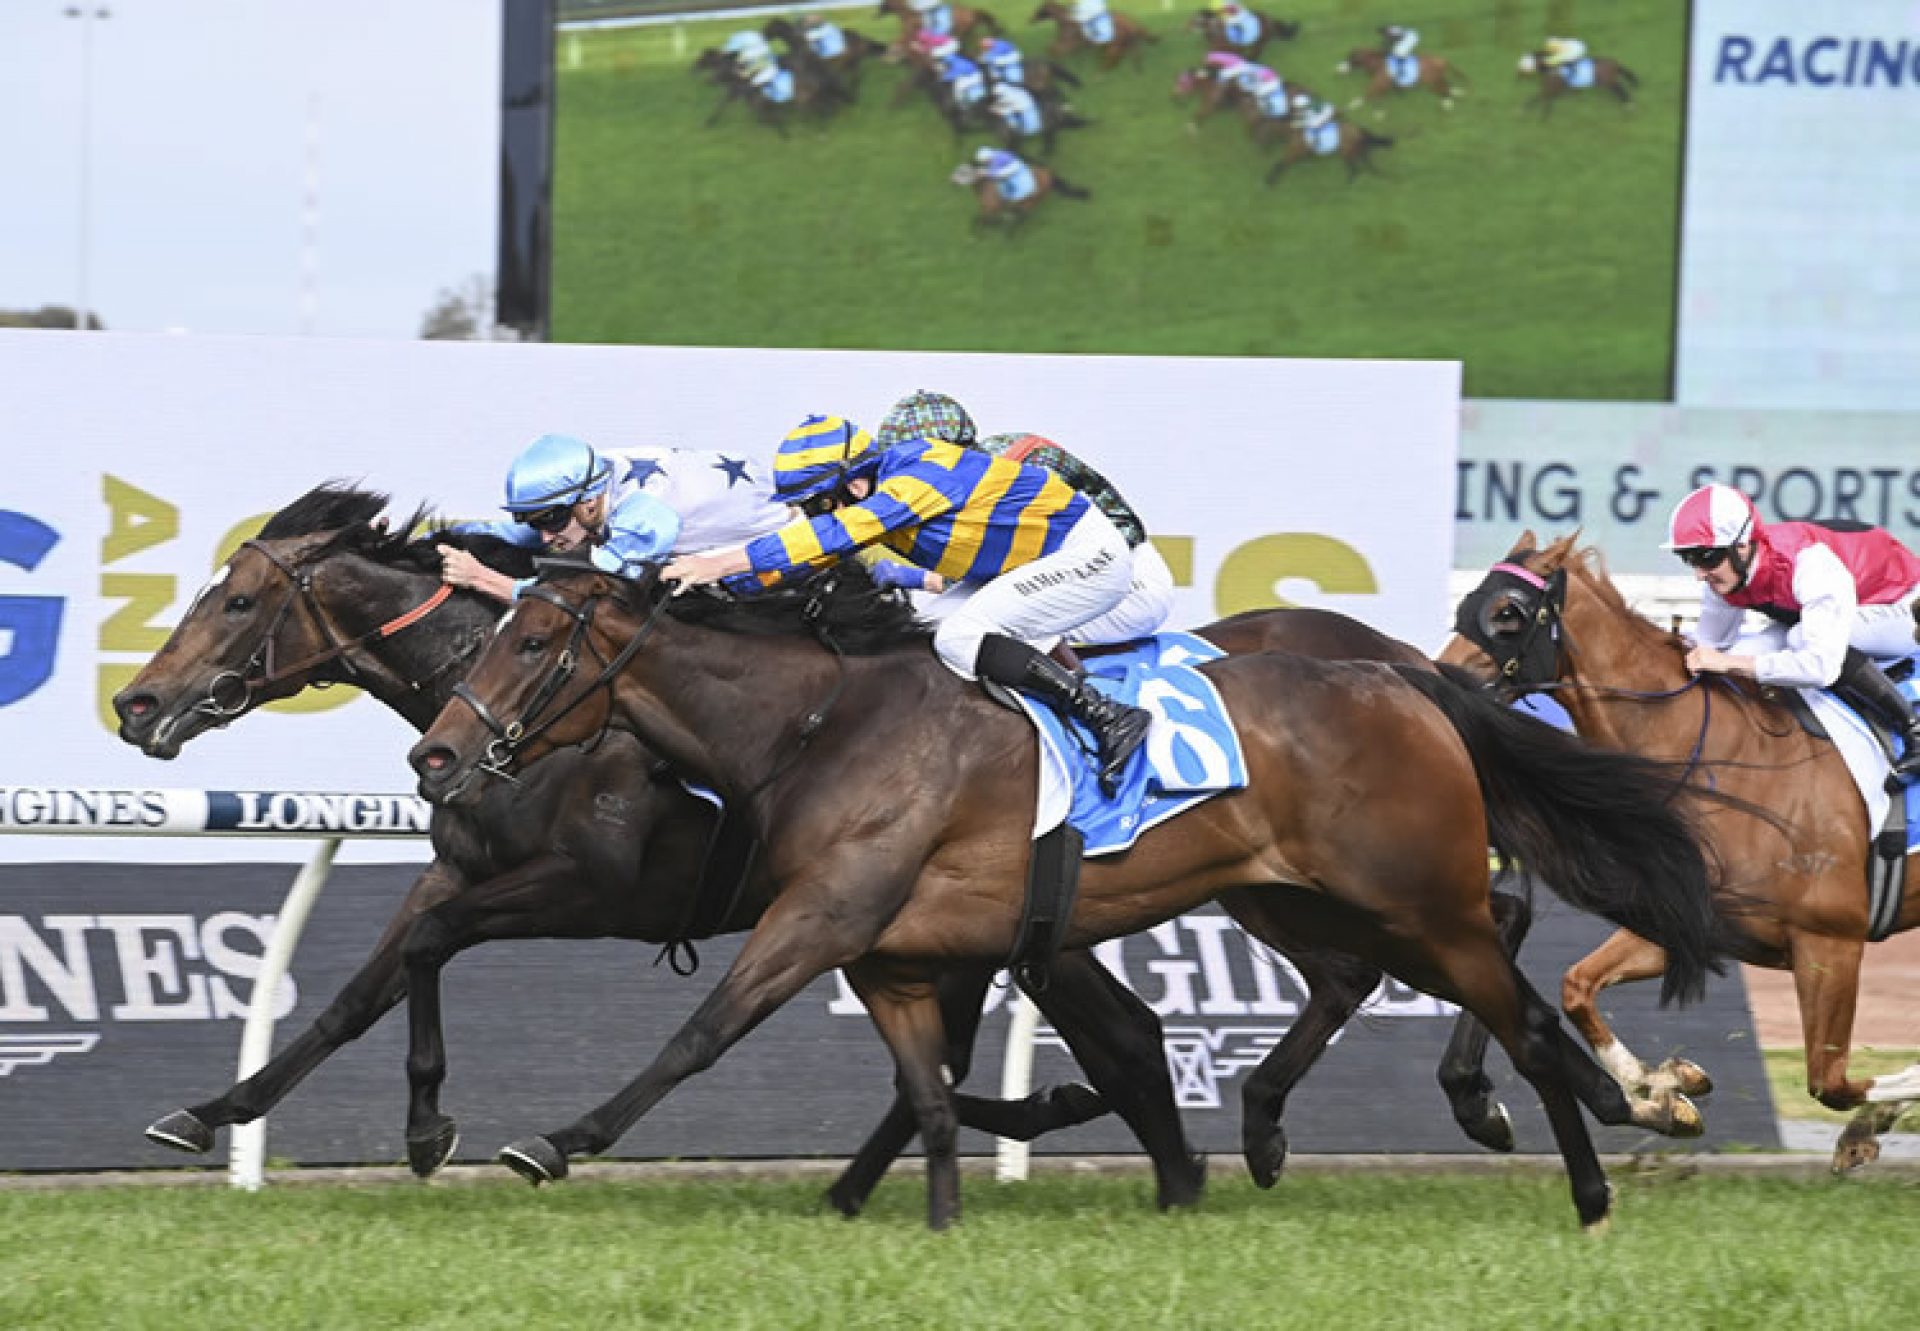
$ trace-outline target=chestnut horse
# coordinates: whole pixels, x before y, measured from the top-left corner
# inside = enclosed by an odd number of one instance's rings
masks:
[[[841,966],[892,1053],[927,1151],[929,1224],[943,1228],[959,1215],[956,1127],[935,978],[955,962],[1006,958],[1020,920],[1038,762],[1029,726],[953,676],[929,651],[923,626],[876,620],[867,652],[828,653],[805,633],[823,609],[670,593],[652,569],[631,581],[581,568],[551,571],[520,597],[452,702],[409,755],[425,797],[452,805],[483,798],[484,778],[617,725],[716,790],[754,824],[772,883],[772,901],[725,977],[650,1065],[612,1099],[561,1130],[508,1145],[500,1159],[536,1183],[565,1177],[571,1157],[603,1153],[676,1085],[700,1071],[823,972]],[[1216,898],[1262,942],[1335,947],[1464,1006],[1485,1024],[1540,1095],[1568,1170],[1577,1216],[1589,1227],[1606,1220],[1611,1195],[1579,1107],[1583,1098],[1612,1123],[1632,1114],[1623,1093],[1574,1043],[1503,951],[1490,902],[1487,845],[1516,853],[1554,890],[1629,927],[1654,930],[1687,973],[1668,975],[1669,995],[1692,996],[1717,962],[1710,873],[1686,821],[1664,802],[1672,777],[1656,763],[1587,746],[1428,671],[1270,653],[1227,657],[1201,667],[1235,718],[1250,782],[1144,834],[1126,854],[1087,861],[1062,944],[1075,948],[1148,927]]]
[[[1304,131],[1289,122],[1283,155],[1265,173],[1265,183],[1269,186],[1275,185],[1287,169],[1300,162],[1322,156],[1335,156],[1346,166],[1348,184],[1352,182],[1363,168],[1381,174],[1371,158],[1374,150],[1392,147],[1395,140],[1344,120],[1337,123],[1338,147],[1334,152],[1326,154],[1317,153],[1311,145]]]
[[[1083,26],[1072,16],[1071,7],[1060,0],[1044,0],[1032,15],[1030,22],[1052,21],[1056,26],[1056,34],[1046,51],[1050,57],[1061,59],[1083,50],[1097,52],[1102,69],[1112,71],[1131,56],[1136,69],[1144,68],[1146,45],[1158,43],[1159,38],[1136,20],[1124,14],[1109,12],[1105,17],[1111,22],[1111,35],[1104,41],[1096,42],[1088,36]]]
[[[1367,78],[1367,86],[1349,105],[1357,107],[1386,95],[1404,92],[1408,88],[1394,81],[1386,54],[1377,48],[1355,48],[1335,69],[1342,74],[1357,72]],[[1444,57],[1421,55],[1416,57],[1418,73],[1413,87],[1425,88],[1439,97],[1442,108],[1451,110],[1454,96],[1464,94],[1466,78],[1463,72]]]
[[[1220,66],[1208,63],[1185,70],[1177,77],[1173,94],[1176,101],[1199,100],[1188,127],[1193,130],[1217,111],[1227,109],[1238,113],[1255,144],[1265,150],[1285,140],[1294,131],[1289,114],[1272,115]],[[1311,91],[1298,85],[1287,84],[1287,97],[1300,95],[1319,100]]]
[[[972,225],[976,233],[994,225],[1004,225],[1009,236],[1023,224],[1049,195],[1056,193],[1067,199],[1086,201],[1092,199],[1092,191],[1075,185],[1047,166],[1035,163],[1027,164],[1034,179],[1034,189],[1020,200],[1008,200],[1003,196],[997,183],[992,177],[971,164],[964,163],[955,169],[950,178],[954,184],[973,189],[977,205]]]
[[[1548,692],[1566,708],[1580,734],[1617,749],[1688,763],[1693,773],[1686,791],[1696,799],[1708,788],[1737,802],[1710,808],[1700,825],[1727,873],[1720,912],[1737,931],[1738,953],[1750,963],[1793,972],[1800,1002],[1809,1093],[1832,1110],[1866,1107],[1850,1124],[1836,1150],[1835,1169],[1850,1168],[1878,1155],[1876,1138],[1920,1092],[1920,1064],[1888,1077],[1854,1080],[1847,1070],[1860,963],[1870,933],[1868,875],[1871,847],[1865,807],[1845,762],[1829,740],[1809,735],[1767,691],[1723,676],[1690,676],[1684,664],[1688,643],[1633,612],[1608,577],[1596,551],[1576,551],[1571,536],[1538,549],[1531,531],[1460,605],[1455,636],[1441,659],[1471,666],[1508,693]],[[1660,947],[1624,930],[1567,972],[1562,1003],[1575,1026],[1632,1094],[1664,1082],[1698,1086],[1699,1069],[1671,1063],[1651,1072],[1617,1040],[1595,1003],[1607,986],[1662,975],[1666,960]],[[1909,891],[1888,933],[1920,926],[1920,893]]]
[[[968,37],[988,33],[999,35],[1003,30],[999,22],[988,10],[954,4],[948,6],[951,16],[951,22],[948,34],[963,41]],[[880,0],[876,14],[883,17],[890,14],[901,21],[901,33],[894,49],[901,49],[918,35],[924,25],[920,15],[904,0]]]

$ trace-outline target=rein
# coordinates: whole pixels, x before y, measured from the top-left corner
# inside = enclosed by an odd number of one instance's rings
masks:
[[[206,695],[195,710],[227,720],[248,710],[258,689],[281,682],[313,667],[340,659],[349,675],[359,681],[364,673],[348,654],[355,649],[395,635],[420,622],[451,598],[453,587],[443,583],[427,600],[361,635],[344,641],[329,617],[322,610],[315,595],[311,567],[290,564],[258,540],[248,540],[241,546],[261,555],[287,579],[293,591],[282,604],[261,643],[241,671],[225,670],[208,682]],[[304,608],[328,646],[286,666],[275,663],[278,634],[297,605]],[[222,688],[230,686],[239,688],[238,700],[227,704],[219,698]]]

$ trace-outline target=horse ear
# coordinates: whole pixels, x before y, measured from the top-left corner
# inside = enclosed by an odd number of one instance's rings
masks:
[[[1534,531],[1530,528],[1523,531],[1509,552],[1509,561],[1538,549],[1538,540]]]

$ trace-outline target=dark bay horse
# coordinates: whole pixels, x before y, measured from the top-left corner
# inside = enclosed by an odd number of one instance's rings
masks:
[[[833,73],[817,63],[788,66],[788,73],[792,80],[792,97],[785,101],[776,100],[767,90],[755,84],[731,55],[717,48],[707,48],[696,58],[691,69],[722,89],[722,97],[704,123],[709,129],[717,124],[725,110],[735,101],[744,101],[760,122],[773,128],[785,137],[795,116],[803,113],[824,119],[852,101],[851,93]]]
[[[435,858],[400,905],[366,962],[315,1022],[254,1075],[209,1101],[165,1115],[148,1130],[155,1142],[192,1152],[211,1150],[218,1129],[264,1115],[332,1054],[406,998],[410,1023],[408,1157],[417,1174],[433,1174],[456,1149],[455,1123],[438,1106],[445,1068],[438,973],[463,949],[498,938],[616,937],[663,943],[748,928],[758,907],[747,900],[694,914],[715,819],[707,803],[690,797],[633,738],[616,731],[591,749],[564,748],[528,770],[517,786],[499,782],[479,808],[438,810],[432,828]],[[500,614],[493,601],[442,587],[433,546],[376,527],[385,496],[325,485],[283,509],[227,566],[218,591],[198,598],[159,653],[115,699],[124,739],[163,759],[206,731],[232,723],[262,704],[320,684],[356,682],[420,730],[439,712]],[[1157,1020],[1089,957],[1065,953],[1041,1002],[1104,1094],[1098,1102],[1072,1086],[1038,1094],[1017,1106],[965,1099],[966,1117],[1001,1136],[1027,1137],[1089,1117],[1110,1102],[1134,1128],[1161,1171],[1163,1197],[1179,1199],[1198,1182],[1171,1099]],[[1287,1096],[1333,1035],[1378,985],[1380,972],[1342,955],[1297,948],[1287,954],[1310,988],[1307,1009],[1244,1087],[1246,1158],[1263,1187],[1277,1179],[1287,1150],[1280,1122]],[[1317,655],[1423,663],[1420,653],[1343,616],[1313,609],[1241,614],[1200,631],[1230,652],[1280,647]],[[1495,1149],[1512,1149],[1507,1119],[1473,1057],[1450,1054],[1441,1079],[1465,1132]],[[916,1130],[910,1107],[897,1103],[828,1194],[838,1209],[852,1215]],[[956,1077],[964,1077],[990,968],[947,974],[941,990]],[[532,573],[526,554],[485,538],[458,540],[446,535],[514,575]],[[1503,897],[1503,927],[1524,930],[1519,901]],[[403,628],[366,637],[361,626]]]
[[[1350,103],[1354,107],[1408,90],[1392,78],[1386,53],[1375,47],[1353,49],[1336,68],[1339,73],[1357,72],[1367,79],[1366,88]],[[1418,74],[1413,87],[1424,88],[1438,96],[1443,109],[1451,109],[1455,95],[1464,95],[1466,78],[1460,69],[1444,57],[1420,55],[1416,58]]]
[[[626,938],[661,944],[744,930],[765,904],[751,893],[701,904],[697,896],[716,819],[708,802],[689,795],[631,736],[614,732],[589,749],[564,748],[513,784],[498,783],[475,809],[439,810],[431,826],[434,859],[410,890],[364,964],[314,1022],[254,1075],[207,1102],[166,1115],[147,1130],[152,1140],[181,1150],[206,1152],[219,1128],[253,1120],[268,1112],[326,1059],[406,998],[410,1025],[408,1159],[422,1178],[438,1171],[457,1147],[456,1125],[438,1106],[445,1069],[438,976],[459,952],[485,941],[514,938]],[[124,739],[160,759],[267,702],[327,683],[356,683],[421,730],[444,705],[498,619],[501,607],[488,599],[442,586],[434,544],[375,526],[386,496],[324,485],[279,512],[192,607],[154,658],[114,700]],[[1087,954],[1066,954],[1039,1002],[1106,1092],[1107,1105],[1080,1087],[1041,1092],[1011,1107],[967,1096],[962,1116],[999,1135],[1026,1137],[1116,1108],[1160,1163],[1164,1196],[1184,1202],[1200,1183],[1172,1101],[1157,1018]],[[991,970],[954,974],[943,993],[954,1007],[956,1071],[963,1069]],[[882,1157],[871,1142],[831,1196],[840,1209],[853,1214],[905,1140]],[[516,575],[533,572],[526,554],[488,538],[442,536]]]
[[[550,573],[516,602],[463,688],[410,754],[424,796],[456,804],[482,797],[484,777],[617,725],[750,815],[774,886],[772,901],[726,976],[653,1062],[614,1098],[562,1130],[509,1145],[500,1159],[536,1182],[565,1177],[572,1157],[603,1152],[678,1083],[702,1070],[818,975],[841,966],[895,1057],[900,1089],[912,1100],[927,1154],[929,1223],[940,1229],[959,1215],[956,1133],[934,977],[956,961],[1004,959],[1020,918],[1037,758],[1027,725],[959,682],[927,650],[924,628],[876,622],[870,654],[830,653],[802,634],[808,610],[669,594],[652,571],[633,582],[585,569]],[[1632,1112],[1620,1088],[1579,1049],[1503,951],[1490,902],[1487,845],[1515,853],[1568,900],[1661,938],[1686,974],[1668,973],[1667,994],[1690,997],[1717,963],[1710,874],[1687,823],[1664,802],[1671,778],[1657,763],[1589,748],[1429,671],[1268,653],[1228,657],[1203,667],[1238,722],[1251,782],[1145,834],[1125,855],[1088,861],[1064,943],[1075,948],[1140,929],[1217,898],[1251,934],[1277,948],[1305,943],[1353,954],[1476,1014],[1543,1098],[1583,1225],[1603,1223],[1611,1196],[1578,1105],[1583,1100],[1612,1123]]]
[[[1518,64],[1518,77],[1539,79],[1540,88],[1524,105],[1529,108],[1539,106],[1543,118],[1551,115],[1553,104],[1562,97],[1587,89],[1574,86],[1562,68],[1546,65],[1544,53],[1535,52],[1522,56]],[[1639,85],[1638,77],[1620,62],[1610,58],[1587,57],[1592,60],[1593,74],[1590,88],[1611,93],[1623,107],[1632,105],[1634,91]]]
[[[1056,25],[1056,34],[1046,51],[1050,57],[1060,60],[1087,49],[1096,53],[1102,69],[1112,71],[1131,57],[1136,69],[1144,68],[1146,46],[1159,42],[1159,37],[1136,20],[1124,14],[1111,11],[1107,16],[1111,23],[1111,36],[1098,43],[1089,37],[1083,27],[1072,15],[1071,7],[1060,0],[1044,0],[1031,16],[1030,23],[1051,22]]]
[[[824,57],[817,55],[801,29],[792,19],[783,16],[770,19],[760,30],[765,37],[783,42],[789,51],[789,63],[795,67],[810,66],[824,72],[823,81],[836,82],[843,91],[849,105],[857,99],[863,67],[868,61],[882,57],[887,49],[886,44],[844,26],[839,27],[845,41],[845,49],[838,56]]]
[[[1303,130],[1289,123],[1283,153],[1265,173],[1265,183],[1269,186],[1275,185],[1288,168],[1300,162],[1324,155],[1336,157],[1345,165],[1349,184],[1356,179],[1362,168],[1380,174],[1371,157],[1375,150],[1393,147],[1394,139],[1345,121],[1338,121],[1338,148],[1330,154],[1316,153]]]
[[[1188,24],[1188,29],[1200,34],[1209,50],[1236,54],[1258,61],[1266,45],[1274,40],[1291,40],[1299,34],[1299,25],[1256,10],[1246,10],[1255,20],[1253,40],[1239,44],[1232,39],[1222,15],[1215,10],[1207,9],[1197,12]]]
[[[1577,551],[1571,536],[1539,549],[1530,531],[1464,602],[1443,659],[1471,667],[1508,692],[1548,691],[1567,709],[1581,735],[1614,748],[1687,763],[1693,772],[1690,794],[1707,787],[1741,802],[1708,806],[1699,822],[1727,873],[1721,912],[1738,931],[1739,953],[1750,963],[1793,972],[1802,1016],[1809,1091],[1829,1109],[1862,1109],[1836,1146],[1835,1169],[1854,1167],[1878,1155],[1876,1137],[1920,1094],[1920,1065],[1886,1078],[1854,1080],[1847,1073],[1860,963],[1869,932],[1867,814],[1846,764],[1830,741],[1809,734],[1764,690],[1720,676],[1690,677],[1684,663],[1688,643],[1630,610],[1594,550]],[[1667,1081],[1686,1088],[1705,1074],[1676,1060],[1650,1071],[1617,1039],[1596,1005],[1606,986],[1662,975],[1667,960],[1659,946],[1623,930],[1566,973],[1562,1004],[1578,1030],[1632,1094]],[[1920,926],[1920,893],[1908,892],[1891,933]]]

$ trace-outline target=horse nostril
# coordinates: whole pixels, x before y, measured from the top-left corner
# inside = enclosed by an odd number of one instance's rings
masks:
[[[150,694],[135,694],[118,701],[118,709],[124,718],[131,719],[142,719],[157,708],[157,700]]]
[[[436,773],[444,771],[452,761],[452,754],[444,748],[435,748],[429,750],[421,756],[420,762],[422,767],[431,772]]]

